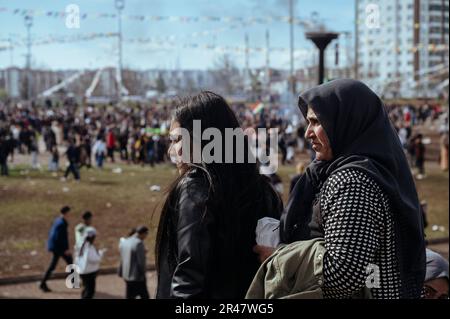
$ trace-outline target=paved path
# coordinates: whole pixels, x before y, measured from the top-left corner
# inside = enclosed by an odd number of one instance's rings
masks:
[[[0,298],[18,298],[23,299],[27,298],[40,299],[80,299],[81,289],[68,289],[65,285],[65,280],[59,279],[48,281],[48,285],[53,291],[50,293],[43,293],[38,287],[38,282],[14,284],[15,285],[0,285]],[[101,275],[97,277],[97,285],[95,298],[100,299],[117,299],[124,298],[125,294],[125,285],[122,279],[115,274],[109,275]],[[156,286],[156,271],[149,271],[147,274],[147,287],[152,299],[154,298]],[[432,245],[428,247],[441,254],[448,260],[449,256],[449,242]]]
[[[48,293],[42,292],[38,287],[38,282],[25,283],[10,285],[0,285],[0,298],[11,298],[26,299],[30,298],[35,299],[79,299],[81,294],[81,289],[70,289],[65,286],[65,280],[61,279],[47,281],[47,283],[52,292]],[[109,275],[101,275],[97,277],[95,299],[120,299],[125,297],[125,284],[122,279],[115,274]],[[147,274],[147,287],[152,299],[154,298],[156,285],[156,275],[155,271],[149,271]]]

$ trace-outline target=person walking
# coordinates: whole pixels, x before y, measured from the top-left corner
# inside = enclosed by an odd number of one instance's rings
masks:
[[[150,297],[147,289],[146,276],[146,252],[144,244],[144,240],[148,236],[149,230],[146,226],[140,226],[136,228],[135,233],[120,241],[119,247],[120,255],[120,259],[119,276],[124,279],[126,286],[126,299],[134,299],[139,296],[142,299],[149,299]]]
[[[49,171],[53,172],[57,172],[59,169],[59,154],[58,149],[56,145],[53,145],[51,148],[51,154],[49,164]]]
[[[4,135],[0,132],[0,175],[3,176],[8,176],[9,174],[7,161],[10,150],[6,139]]]
[[[425,162],[425,146],[422,141],[423,137],[423,134],[419,134],[415,137],[414,141],[415,161],[415,165],[417,169],[418,173],[416,177],[419,181],[425,177],[425,170],[424,166]]]
[[[103,162],[105,158],[107,151],[106,145],[104,141],[103,137],[99,136],[94,144],[92,151],[93,151],[95,158],[97,167],[100,168],[104,167],[103,166]]]
[[[31,168],[35,170],[39,168],[38,155],[39,150],[38,149],[38,143],[36,137],[37,136],[33,134],[30,138],[29,150],[31,154]]]
[[[69,173],[73,173],[75,180],[80,180],[80,176],[78,168],[79,158],[79,149],[76,147],[74,139],[70,139],[68,148],[66,151],[67,160],[69,161],[69,165],[66,170],[64,175],[64,179],[68,177]]]
[[[95,296],[96,280],[97,275],[100,267],[100,263],[103,257],[105,251],[104,249],[99,251],[95,246],[94,243],[96,236],[96,231],[93,229],[89,229],[86,234],[78,255],[76,259],[76,263],[79,268],[79,273],[82,280],[83,286],[82,294],[81,295],[81,299],[91,299]]]
[[[60,211],[60,216],[56,218],[50,230],[47,245],[48,251],[52,253],[52,259],[48,268],[39,286],[42,291],[47,292],[51,291],[48,287],[46,283],[49,278],[56,267],[58,262],[59,258],[63,258],[68,265],[73,263],[72,255],[69,249],[68,228],[68,216],[71,209],[67,206],[63,206]]]
[[[113,128],[110,128],[107,133],[106,141],[107,151],[107,157],[109,157],[110,158],[112,163],[116,162],[115,161],[114,157],[114,153],[116,145],[116,140],[115,135],[113,131]]]
[[[82,222],[75,226],[75,254],[77,255],[81,248],[84,242],[84,240],[89,230],[90,231],[95,231],[95,229],[92,225],[93,214],[89,211],[86,211],[82,216]]]

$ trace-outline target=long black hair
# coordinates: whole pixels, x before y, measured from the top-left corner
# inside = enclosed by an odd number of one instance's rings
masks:
[[[85,248],[85,247],[87,244],[88,243],[92,245],[96,237],[95,235],[90,235],[92,236],[86,236],[80,249],[79,255],[80,257],[83,256]],[[96,249],[95,246],[94,249]]]
[[[222,138],[222,162],[205,163],[203,157],[200,163],[188,163],[187,168],[172,184],[168,190],[168,195],[161,212],[156,241],[155,254],[157,267],[159,267],[161,252],[161,242],[168,241],[168,247],[176,247],[174,230],[170,228],[171,211],[175,210],[177,195],[177,187],[184,177],[195,169],[200,172],[209,188],[205,211],[215,211],[214,207],[220,206],[223,213],[214,217],[225,234],[231,252],[238,242],[242,217],[242,212],[253,214],[252,207],[256,207],[257,202],[264,200],[262,189],[267,182],[259,172],[258,165],[249,151],[250,146],[247,136],[244,136],[244,163],[236,163],[236,148],[233,142],[234,157],[232,163],[225,163],[225,128],[241,129],[238,119],[224,98],[212,92],[203,91],[199,94],[181,99],[174,113],[173,120],[179,123],[181,128],[186,129],[193,137],[193,120],[201,120],[201,132],[209,128],[215,128],[220,131]],[[210,141],[201,141],[201,151],[208,142]],[[169,263],[176,262],[169,259]]]

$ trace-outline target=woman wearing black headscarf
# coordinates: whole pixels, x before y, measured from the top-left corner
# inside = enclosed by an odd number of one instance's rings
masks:
[[[354,80],[335,80],[311,89],[299,97],[299,107],[309,123],[306,135],[316,153],[316,158],[309,166],[295,186],[281,220],[280,234],[282,242],[287,243],[321,237],[325,239],[326,254],[323,258],[324,272],[323,290],[325,298],[347,298],[364,289],[369,274],[378,271],[379,281],[372,282],[371,290],[373,298],[420,298],[425,272],[425,244],[417,191],[398,137],[378,96],[362,83]]]

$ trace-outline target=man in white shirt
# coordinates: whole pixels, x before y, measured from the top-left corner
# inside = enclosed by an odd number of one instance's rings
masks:
[[[83,283],[83,288],[81,298],[84,299],[92,299],[95,293],[96,279],[97,274],[100,267],[100,263],[103,257],[105,249],[98,251],[94,245],[94,241],[96,237],[96,231],[91,229],[87,231],[85,238],[78,255],[76,259],[76,263],[79,268],[79,273]]]
[[[77,225],[75,227],[75,250],[74,248],[75,258],[76,258],[80,249],[84,242],[86,236],[89,230],[90,231],[91,230],[95,232],[95,228],[92,226],[92,221],[93,215],[90,211],[86,211],[82,216],[83,221]]]

